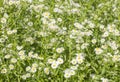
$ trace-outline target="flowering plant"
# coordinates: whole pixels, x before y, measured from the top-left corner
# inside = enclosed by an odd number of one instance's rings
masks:
[[[4,4],[0,8],[0,82],[119,82],[120,80],[119,76],[120,72],[120,13],[120,5],[119,0],[4,0],[2,4]]]

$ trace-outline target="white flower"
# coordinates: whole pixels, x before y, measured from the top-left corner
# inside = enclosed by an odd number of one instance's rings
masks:
[[[83,49],[88,48],[86,47],[90,44],[86,43],[84,43],[81,45],[81,49]]]
[[[70,73],[65,73],[64,76],[66,78],[70,78],[71,77]]]
[[[47,63],[51,64],[56,61],[53,59],[48,59]]]
[[[62,22],[62,19],[60,18],[58,18],[57,21]]]
[[[62,53],[64,50],[64,48],[62,47],[58,48],[56,50],[57,53]]]
[[[95,26],[95,24],[91,23],[89,25],[90,28],[94,28]]]
[[[59,27],[57,25],[49,24],[48,28],[53,31],[55,31],[59,29]]]
[[[58,64],[63,64],[63,62],[64,62],[62,58],[58,58],[57,61]]]
[[[8,30],[7,33],[9,35],[13,33],[11,30]]]
[[[71,63],[74,65],[78,64],[77,63],[77,60],[76,59],[72,59]]]
[[[104,37],[108,37],[109,36],[109,32],[105,31],[107,32],[103,32],[105,33],[101,36]]]
[[[22,46],[18,46],[16,47],[18,51],[19,50],[20,50],[24,47]]]
[[[83,53],[77,53],[79,54],[75,54],[77,55],[76,59],[78,64],[79,64],[83,63],[84,59],[85,59],[83,55],[85,54]]]
[[[58,65],[57,61],[56,61],[52,63],[51,66],[54,70],[55,69],[57,68],[59,64]]]
[[[120,61],[120,55],[113,55],[112,59],[114,63],[115,62]]]
[[[38,64],[36,63],[34,63],[33,62],[32,67],[36,67],[34,68],[38,67]]]
[[[27,72],[30,71],[31,67],[29,66],[27,66],[26,69]]]
[[[10,64],[9,67],[10,70],[13,70],[14,69],[14,65]]]
[[[118,46],[115,41],[111,41],[113,42],[108,42],[108,44],[113,50],[117,50]]]
[[[75,75],[75,71],[74,70],[70,70],[70,75]]]
[[[26,75],[27,78],[31,77],[31,75],[32,74],[28,73]]]
[[[45,74],[49,75],[50,71],[49,72],[49,68],[44,68],[44,70]]]
[[[76,66],[71,66],[70,69],[73,70],[77,70],[78,68],[77,64]]]
[[[101,78],[102,82],[108,82],[110,81],[106,78]]]
[[[21,55],[20,58],[22,60],[23,60],[27,57],[25,55]]]
[[[103,37],[100,41],[102,42],[100,43],[104,43],[105,41],[105,39]]]
[[[19,51],[18,55],[20,56],[25,55],[25,51],[24,50],[20,50],[22,51]]]
[[[119,36],[120,35],[120,31],[116,29],[115,31],[114,29],[114,34],[115,36]]]
[[[9,17],[7,13],[4,13],[4,17],[7,18]]]
[[[17,59],[16,58],[12,58],[11,61],[11,63],[16,63],[17,61]]]
[[[22,75],[21,78],[25,80],[27,79],[26,75]]]
[[[99,55],[100,54],[104,51],[100,48],[95,48],[95,53]]]
[[[100,28],[103,29],[104,29],[104,25],[100,25]]]
[[[6,23],[7,19],[6,21],[6,18],[1,18],[1,23]]]
[[[73,25],[79,29],[83,28],[83,25],[79,23],[75,22],[77,23],[73,23],[75,24]]]
[[[95,44],[97,42],[96,39],[92,39],[92,43]]]
[[[66,78],[70,78],[72,74],[73,75],[74,74],[72,70],[71,72],[71,69],[66,69],[64,72],[64,77]]]
[[[7,73],[7,69],[5,68],[1,70],[1,73]]]
[[[9,55],[5,55],[5,59],[8,59],[12,56],[8,54]]]
[[[49,18],[50,14],[49,12],[45,12],[41,15],[45,18]]]
[[[35,73],[37,71],[36,67],[32,67],[30,71],[31,73]]]
[[[28,26],[33,26],[33,22],[28,22]]]

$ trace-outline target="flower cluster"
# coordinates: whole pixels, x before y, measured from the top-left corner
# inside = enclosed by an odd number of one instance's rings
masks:
[[[119,0],[4,0],[1,7],[0,4],[0,82],[120,82],[119,73],[120,75],[120,15],[120,5]]]

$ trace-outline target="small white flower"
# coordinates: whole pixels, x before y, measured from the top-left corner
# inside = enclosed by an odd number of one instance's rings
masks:
[[[107,32],[103,32],[105,33],[101,36],[104,37],[108,37],[109,36],[109,32],[105,31]]]
[[[27,66],[26,69],[27,72],[30,71],[31,67],[29,66]]]
[[[99,55],[100,54],[104,51],[100,48],[95,48],[95,53]]]
[[[79,29],[83,28],[83,25],[79,23],[74,23],[74,26],[78,28]]]
[[[17,54],[20,56],[25,55],[25,51],[23,50],[22,50]]]
[[[64,62],[62,58],[58,58],[57,61],[58,64],[63,64],[63,62]]]
[[[8,59],[12,56],[8,54],[9,55],[5,55],[5,59]]]
[[[105,39],[103,37],[100,41],[102,42],[100,43],[104,43],[105,41]]]
[[[13,70],[14,69],[14,65],[10,64],[9,67],[10,70]]]
[[[28,73],[26,75],[27,78],[31,77],[31,75],[32,74]]]
[[[1,23],[6,23],[7,22],[6,18],[1,18]]]
[[[91,23],[89,25],[90,28],[94,28],[95,26],[95,24]]]
[[[95,44],[97,42],[96,39],[92,39],[92,43]]]
[[[50,71],[49,72],[49,68],[44,68],[44,70],[45,74],[49,75]]]
[[[77,60],[76,59],[72,59],[71,63],[74,65],[78,64],[77,63]]]
[[[78,68],[77,64],[76,66],[71,66],[70,69],[73,70],[77,70]]]
[[[47,63],[51,64],[56,61],[53,59],[48,59]]]
[[[23,60],[27,57],[25,55],[21,55],[20,58],[22,60]]]
[[[33,26],[33,22],[28,22],[28,26]]]
[[[112,59],[114,63],[115,62],[120,61],[120,55],[113,55]]]
[[[18,46],[16,47],[18,51],[19,50],[20,50],[24,47],[22,46]]]
[[[1,70],[1,73],[7,73],[7,69],[5,68]]]
[[[57,61],[56,61],[52,63],[51,66],[54,70],[55,69],[57,68],[59,64],[58,65]]]
[[[4,13],[4,17],[7,18],[9,17],[7,13]]]
[[[81,45],[81,49],[83,49],[88,48],[86,47],[90,44],[86,43],[84,43]]]
[[[102,82],[108,82],[110,81],[106,78],[101,78]]]
[[[62,22],[62,19],[60,18],[58,18],[57,21]]]
[[[49,18],[50,14],[49,12],[45,12],[41,15],[45,18]]]
[[[32,67],[30,71],[31,73],[35,73],[37,71],[36,67]]]
[[[62,47],[58,48],[56,50],[57,53],[62,53],[64,50],[64,48]]]
[[[70,75],[75,75],[75,71],[74,70],[70,70]]]
[[[65,73],[64,76],[66,78],[70,78],[71,77],[70,73]]]
[[[34,63],[33,62],[32,67],[36,67],[34,68],[38,67],[38,64],[36,63]]]
[[[20,77],[24,80],[26,80],[27,79],[26,75],[23,75]]]
[[[17,59],[16,58],[12,58],[11,61],[11,63],[16,63],[17,61]]]

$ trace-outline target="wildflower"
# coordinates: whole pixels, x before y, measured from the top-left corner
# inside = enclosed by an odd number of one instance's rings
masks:
[[[106,78],[101,78],[102,82],[108,82],[110,81]]]
[[[7,22],[6,18],[1,18],[1,23],[5,24]]]
[[[10,64],[9,67],[10,70],[13,70],[14,69],[14,65]]]
[[[49,18],[50,14],[49,12],[45,12],[41,15],[45,18]]]
[[[99,55],[100,54],[104,51],[100,48],[95,48],[95,53]]]
[[[59,64],[58,65],[57,61],[56,61],[52,63],[51,66],[54,70],[55,69],[57,68]]]
[[[16,47],[18,51],[19,50],[20,50],[24,47],[22,46],[18,46]]]
[[[77,60],[76,59],[72,59],[71,63],[74,65],[78,64],[77,63]]]
[[[44,70],[45,74],[49,75],[50,71],[49,72],[49,68],[44,68]]]
[[[27,72],[30,71],[31,67],[29,66],[27,66],[26,69]]]
[[[75,24],[74,22],[74,26],[80,29],[83,28],[83,24],[82,26],[81,24],[76,22]]]
[[[62,58],[58,58],[57,61],[58,64],[63,64],[63,62],[64,62]]]
[[[16,63],[17,61],[17,59],[16,58],[12,58],[11,61],[11,63]]]
[[[64,48],[62,47],[58,48],[56,50],[57,53],[62,53],[64,50]]]
[[[96,39],[92,39],[92,43],[95,44],[97,42]]]
[[[7,74],[7,69],[5,68],[1,70],[1,73],[5,74],[6,72]]]
[[[32,67],[30,71],[31,73],[35,73],[37,71],[36,67]]]
[[[11,56],[9,53],[7,56],[6,54],[4,58],[6,59],[9,59]]]

